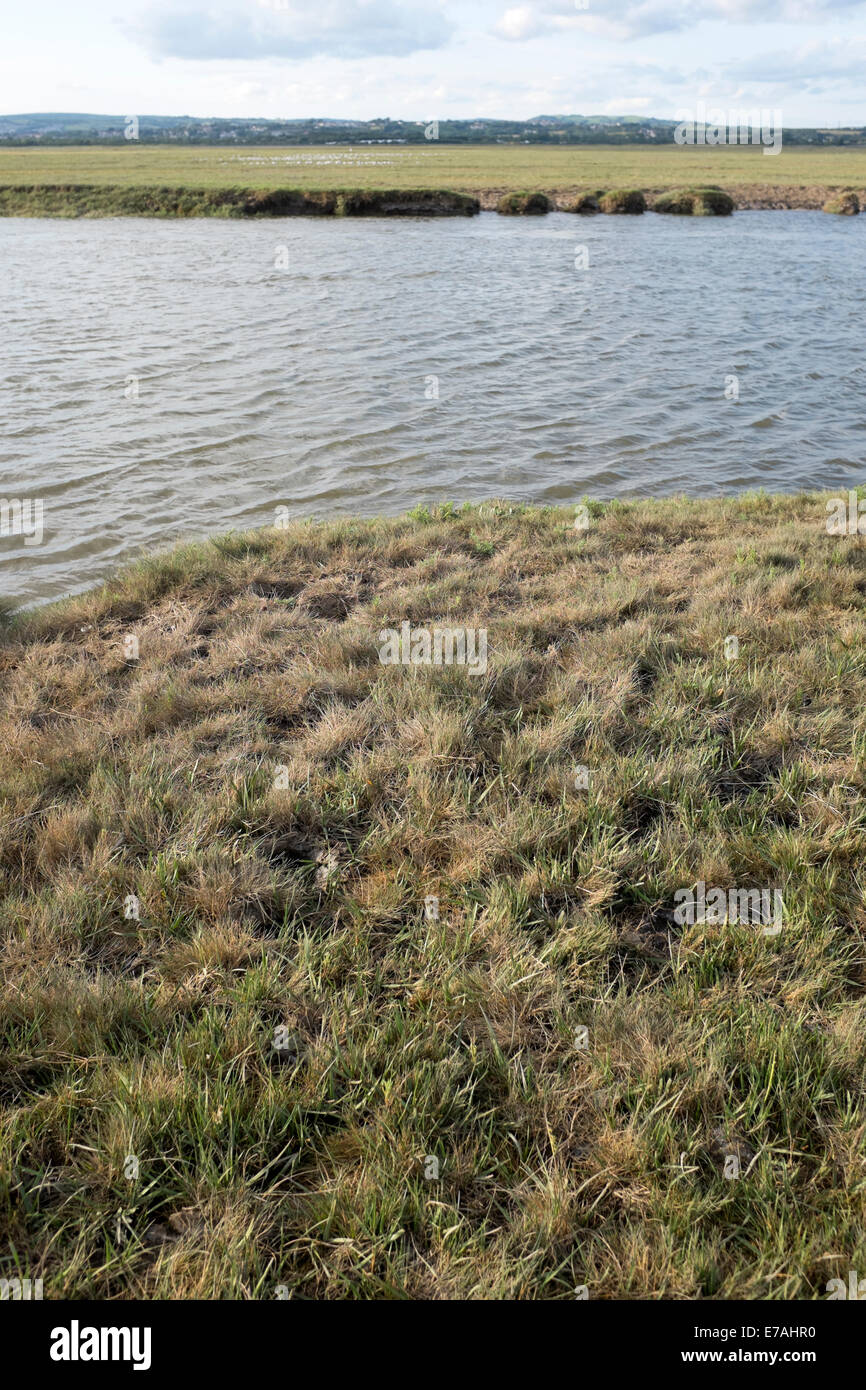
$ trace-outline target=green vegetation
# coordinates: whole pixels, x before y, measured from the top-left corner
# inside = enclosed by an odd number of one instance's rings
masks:
[[[440,190],[423,189],[411,190],[378,190],[363,189],[337,193],[335,201],[335,213],[339,216],[380,216],[384,215],[409,216],[469,216],[479,213],[480,207],[478,199],[466,194]]]
[[[600,200],[604,195],[604,189],[596,192],[583,194],[577,197],[564,208],[565,211],[576,214],[595,214],[601,212]]]
[[[547,195],[539,192],[513,192],[502,196],[497,205],[497,212],[504,215],[537,215],[546,214],[553,210],[555,205]]]
[[[0,215],[72,217],[100,217],[121,215],[172,217],[214,216],[219,217],[354,216],[434,216],[473,215],[479,211],[479,201],[467,194],[432,190],[339,190],[321,192],[286,189],[263,190],[241,189],[194,189],[133,186],[32,185],[0,187]]]
[[[615,189],[604,194],[599,201],[600,210],[604,213],[613,214],[638,215],[646,211],[646,200],[644,195],[641,191],[632,189]]]
[[[582,1283],[594,1298],[823,1298],[827,1280],[865,1267],[866,1032],[866,655],[862,641],[866,556],[859,537],[828,536],[823,497],[757,497],[590,505],[588,530],[576,530],[571,512],[500,504],[418,510],[413,519],[337,522],[238,535],[142,562],[111,586],[9,623],[0,642],[0,1033],[0,1274],[44,1277],[46,1298],[271,1298],[280,1283],[300,1298],[571,1298]],[[774,938],[744,925],[676,924],[675,891],[699,881],[722,887],[772,885],[784,893],[784,929]],[[489,669],[380,664],[380,631],[407,622],[488,629]]]
[[[190,189],[287,189],[327,192],[337,189],[450,189],[480,196],[484,206],[493,208],[502,194],[530,188],[545,192],[563,207],[599,189],[637,188],[651,197],[669,190],[717,185],[734,195],[739,207],[779,205],[821,207],[833,191],[849,188],[866,191],[866,148],[784,147],[778,156],[766,157],[757,147],[637,146],[588,145],[575,147],[474,145],[446,146],[427,140],[422,146],[190,147],[127,143],[119,147],[84,146],[0,148],[0,185],[100,185]]]
[[[860,211],[860,201],[858,195],[854,192],[849,190],[844,192],[836,198],[828,200],[823,207],[823,212],[839,215],[857,215]]]
[[[679,190],[663,195],[653,201],[653,211],[660,213],[701,216],[730,216],[735,208],[734,199],[728,194],[717,188]]]

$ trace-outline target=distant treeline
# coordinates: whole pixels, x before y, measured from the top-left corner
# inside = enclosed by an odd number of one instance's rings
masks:
[[[591,116],[543,116],[522,122],[484,119],[411,122],[381,118],[369,121],[231,119],[202,119],[189,117],[119,116],[48,113],[0,117],[0,146],[124,144],[132,140],[141,143],[192,145],[338,145],[368,143],[518,144],[567,145],[575,144],[656,145],[672,142],[676,121],[652,118]],[[788,144],[826,146],[866,144],[866,128],[839,130],[802,128],[783,131]]]

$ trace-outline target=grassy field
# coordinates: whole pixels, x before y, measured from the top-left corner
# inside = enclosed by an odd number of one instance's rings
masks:
[[[564,148],[474,146],[369,147],[245,148],[130,145],[122,147],[0,148],[0,184],[139,184],[220,188],[224,187],[309,189],[360,188],[382,189],[443,188],[491,194],[534,187],[564,197],[578,190],[632,186],[650,192],[714,183],[730,189],[759,189],[769,197],[773,189],[826,189],[850,185],[866,189],[866,149],[784,147],[778,156],[766,156],[756,147],[632,147],[591,146]]]
[[[864,1268],[866,735],[865,554],[859,538],[828,536],[820,496],[593,505],[585,531],[569,512],[496,505],[238,535],[143,562],[112,586],[7,625],[0,644],[0,942],[0,1209],[2,1274],[44,1278],[46,1297],[312,1298],[575,1298],[777,1299],[824,1298],[827,1281]],[[404,623],[486,628],[489,667],[385,665],[380,632]],[[785,920],[777,936],[738,922],[677,924],[675,892],[696,883],[782,891]]]

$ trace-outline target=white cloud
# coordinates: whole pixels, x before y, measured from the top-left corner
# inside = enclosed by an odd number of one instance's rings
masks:
[[[5,111],[69,110],[239,116],[323,116],[367,118],[383,113],[415,120],[483,115],[522,118],[548,113],[627,113],[674,117],[676,110],[704,102],[727,110],[756,104],[781,108],[789,125],[834,124],[842,118],[866,122],[862,75],[866,50],[864,8],[848,0],[647,0],[589,0],[581,11],[572,0],[118,0],[41,0],[39,5],[7,6],[0,60],[0,87]]]
[[[579,0],[538,0],[534,3],[506,10],[493,29],[498,36],[515,42],[570,31],[581,31],[614,38],[646,37],[655,34],[693,30],[701,21],[743,24],[782,22],[791,24],[824,22],[835,15],[843,16],[862,7],[866,0],[704,0],[699,8],[689,0]]]
[[[243,102],[252,99],[258,99],[268,96],[268,90],[264,84],[256,81],[246,81],[235,85],[232,89],[232,96],[238,101]]]
[[[650,110],[654,100],[648,96],[624,97],[615,102],[606,103],[606,110],[608,114],[651,114]]]
[[[811,42],[795,50],[781,51],[750,58],[731,64],[729,70],[731,77],[755,87],[788,86],[814,92],[832,91],[835,84],[845,81],[861,82],[866,56],[866,38],[846,38]]]
[[[438,2],[406,3],[400,0],[318,0],[315,4],[302,0],[269,0],[256,6],[236,0],[223,0],[223,4],[205,9],[182,4],[178,6],[153,5],[124,26],[125,32],[156,58],[247,60],[286,58],[300,60],[323,55],[346,59],[386,56],[403,57],[420,50],[439,49],[449,41],[454,30]]]
[[[544,27],[537,12],[529,5],[525,5],[507,9],[495,27],[496,32],[506,39],[519,41],[535,35],[544,32]]]

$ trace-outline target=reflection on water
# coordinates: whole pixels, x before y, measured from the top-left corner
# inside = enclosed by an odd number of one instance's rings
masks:
[[[506,495],[545,503],[683,491],[702,495],[747,489],[847,488],[859,482],[866,443],[862,358],[864,221],[803,212],[759,212],[723,219],[575,217],[417,221],[80,221],[0,219],[0,283],[3,303],[0,498],[42,500],[45,536],[0,535],[0,593],[26,603],[88,587],[139,550],[194,536],[273,522],[278,505],[295,515],[395,513],[419,503]]]

